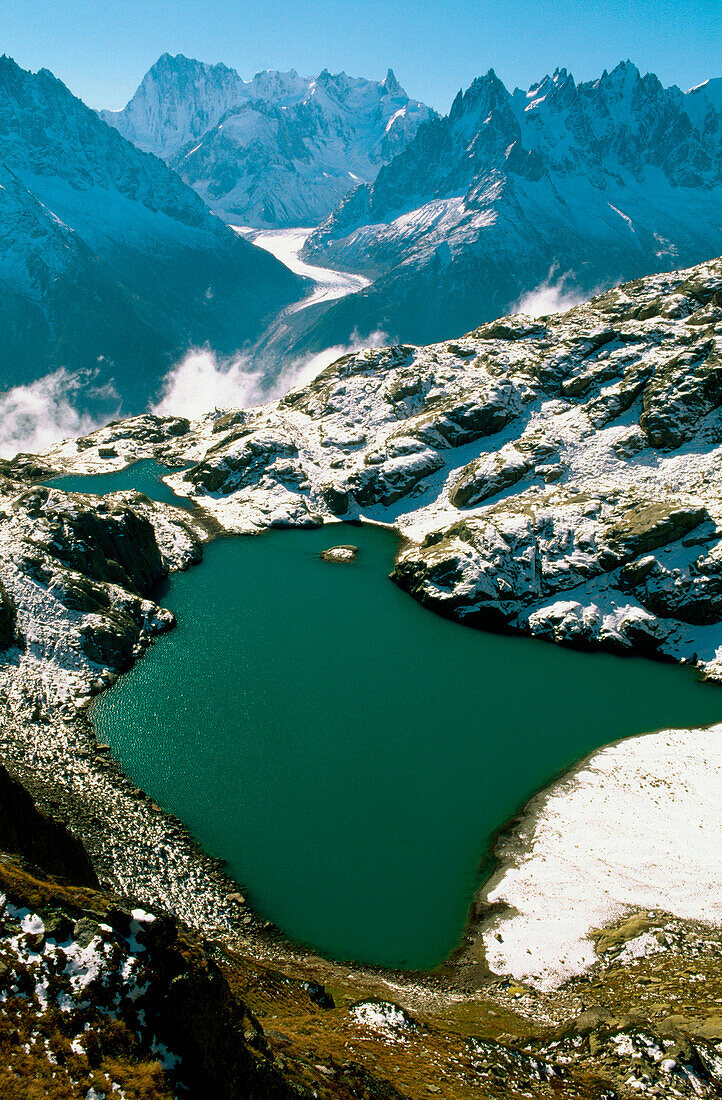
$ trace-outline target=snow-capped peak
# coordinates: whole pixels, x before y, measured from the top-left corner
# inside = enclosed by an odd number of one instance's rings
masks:
[[[382,164],[389,161],[412,140],[420,124],[434,116],[430,109],[408,97],[390,68],[381,82],[323,70],[317,77],[302,77],[296,72],[261,71],[247,82],[225,65],[208,65],[183,57],[164,54],[145,76],[133,98],[122,112],[102,111],[102,118],[142,149],[162,157],[190,183],[216,212],[236,223],[259,226],[316,224],[329,214],[341,197],[356,183],[372,180]]]

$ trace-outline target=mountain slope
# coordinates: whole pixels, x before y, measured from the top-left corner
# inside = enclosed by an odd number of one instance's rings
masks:
[[[107,467],[106,451],[112,444],[114,466],[155,454],[169,465],[197,464],[170,480],[229,529],[250,534],[271,526],[314,526],[337,518],[378,520],[396,526],[408,541],[399,552],[394,578],[418,599],[451,617],[586,646],[659,653],[695,664],[722,681],[722,509],[719,495],[722,448],[722,258],[695,267],[627,283],[566,312],[539,319],[520,314],[486,324],[450,343],[370,349],[341,357],[308,384],[267,405],[200,418],[185,435],[157,444],[157,433],[143,434],[142,425],[109,425],[78,445],[73,441],[45,455],[52,468],[87,471]]]
[[[627,61],[595,81],[579,85],[562,69],[525,92],[509,93],[492,71],[476,80],[464,94],[459,93],[448,116],[423,125],[410,145],[368,185],[357,188],[309,239],[303,254],[308,261],[357,271],[377,280],[372,288],[337,305],[307,337],[308,344],[341,342],[355,326],[363,332],[379,328],[400,339],[422,342],[444,338],[508,311],[525,294],[552,276],[561,276],[582,295],[625,279],[701,261],[722,251],[722,120],[719,81],[712,81],[684,95],[676,88],[664,89],[654,75],[643,76]]]
[[[302,78],[295,72],[264,71],[245,83],[233,69],[164,54],[149,71],[124,111],[101,111],[101,117],[139,147],[162,157],[196,190],[212,209],[231,222],[259,227],[315,225],[331,212],[342,196],[359,183],[374,179],[380,167],[403,149],[414,136],[420,124],[435,116],[433,111],[408,97],[390,69],[384,81],[376,82],[323,71],[317,78]]]
[[[258,334],[266,318],[303,293],[304,283],[269,256],[240,239],[209,212],[195,194],[156,158],[142,154],[81,103],[47,69],[31,75],[5,56],[0,61],[0,133],[2,137],[0,172],[0,270],[1,306],[0,387],[31,380],[59,366],[88,372],[95,387],[112,385],[127,409],[142,407],[170,363],[190,346],[208,342],[227,354]]]
[[[169,159],[189,143],[196,141],[229,110],[240,106],[244,100],[244,83],[236,72],[222,64],[210,65],[180,55],[175,58],[166,53],[153,65],[124,109],[99,111],[101,118],[144,152],[150,152],[163,159]]]

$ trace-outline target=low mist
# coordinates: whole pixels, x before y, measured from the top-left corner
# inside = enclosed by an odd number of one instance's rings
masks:
[[[511,312],[525,314],[534,318],[567,311],[587,300],[591,295],[573,286],[574,275],[570,272],[559,275],[556,267],[552,267],[546,279],[536,287],[523,295],[512,308]]]
[[[384,333],[375,332],[362,341],[353,336],[350,344],[331,347],[307,357],[290,361],[288,367],[280,373],[272,373],[267,366],[250,357],[243,356],[225,360],[219,357],[210,349],[190,351],[164,378],[160,398],[150,410],[159,415],[175,415],[193,418],[218,408],[249,407],[278,399],[294,388],[307,384],[324,369],[343,355],[358,351],[365,347],[382,347],[388,339]]]
[[[159,415],[178,415],[192,419],[217,408],[248,407],[277,399],[292,389],[308,383],[327,366],[343,355],[369,347],[381,347],[388,341],[384,333],[375,332],[362,341],[353,336],[350,344],[331,347],[313,355],[291,361],[281,374],[271,370],[276,364],[269,365],[247,355],[224,360],[209,349],[189,351],[168,373],[161,383],[159,399],[149,405],[149,411]],[[111,388],[99,389],[89,385],[89,377],[61,368],[27,385],[16,386],[0,394],[0,458],[12,458],[19,452],[38,453],[64,440],[88,434],[118,415],[119,398]],[[108,412],[88,413],[84,407],[90,396],[96,409],[100,400]]]
[[[27,385],[17,386],[0,394],[0,457],[11,458],[20,452],[37,453],[64,439],[88,434],[114,417],[112,409],[100,418],[85,412],[77,406],[82,391],[87,385],[87,378],[61,368]],[[105,388],[102,392],[94,388],[93,392],[96,408],[99,397],[110,405],[118,397],[111,389]]]

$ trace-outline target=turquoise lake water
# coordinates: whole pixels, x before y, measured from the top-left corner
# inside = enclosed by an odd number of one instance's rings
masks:
[[[332,956],[412,969],[437,965],[456,947],[492,836],[536,790],[593,749],[618,738],[667,726],[698,726],[722,719],[722,692],[698,680],[690,670],[645,660],[569,651],[540,641],[482,633],[433,615],[388,581],[397,538],[380,528],[337,526],[315,531],[274,531],[255,538],[227,538],[207,545],[204,564],[171,578],[161,601],[178,616],[178,629],[159,638],[143,658],[93,705],[98,738],[109,743],[134,781],[180,818],[208,851],[223,858],[258,910],[290,936]],[[341,542],[359,546],[358,560],[347,566],[321,561],[320,551]]]
[[[161,466],[153,460],[140,460],[122,470],[114,473],[91,475],[68,475],[48,480],[44,484],[64,491],[99,494],[134,489],[157,501],[190,510],[194,508],[194,502],[186,498],[178,496],[160,480],[171,473],[170,469]]]

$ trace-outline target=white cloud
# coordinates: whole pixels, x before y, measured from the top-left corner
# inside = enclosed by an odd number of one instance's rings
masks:
[[[192,350],[165,376],[159,401],[150,410],[160,415],[181,415],[192,418],[217,408],[247,407],[277,399],[293,388],[307,384],[322,370],[341,356],[368,346],[381,347],[388,341],[383,333],[376,332],[362,342],[354,334],[349,345],[332,347],[316,354],[292,361],[280,375],[271,376],[267,365],[245,356],[224,360],[209,350]],[[65,439],[87,435],[117,415],[119,400],[110,386],[103,389],[89,386],[90,376],[61,368],[27,385],[16,386],[0,394],[0,458],[12,458],[19,452],[38,453]],[[96,409],[102,402],[107,412],[91,413],[83,410],[90,397]]]
[[[163,381],[159,401],[152,406],[151,411],[158,415],[183,416],[193,418],[215,409],[249,407],[275,400],[294,388],[305,385],[324,369],[343,355],[360,350],[364,347],[381,347],[388,341],[382,332],[375,332],[361,342],[354,333],[350,344],[331,347],[313,355],[291,361],[282,374],[271,374],[267,365],[247,355],[224,360],[209,349],[194,349],[187,353],[181,361],[168,372]]]
[[[552,267],[546,279],[535,288],[523,295],[513,307],[512,312],[523,313],[533,317],[539,317],[554,313],[563,312],[587,300],[592,295],[573,289],[569,289],[569,284],[574,278],[573,273],[568,273],[558,276],[556,267]]]
[[[111,413],[100,418],[79,410],[75,403],[84,379],[61,368],[54,372],[26,385],[17,386],[0,394],[0,456],[11,459],[19,452],[36,453],[64,439],[87,434],[112,417]],[[115,396],[108,390],[102,392],[95,390],[93,396],[109,399]]]

